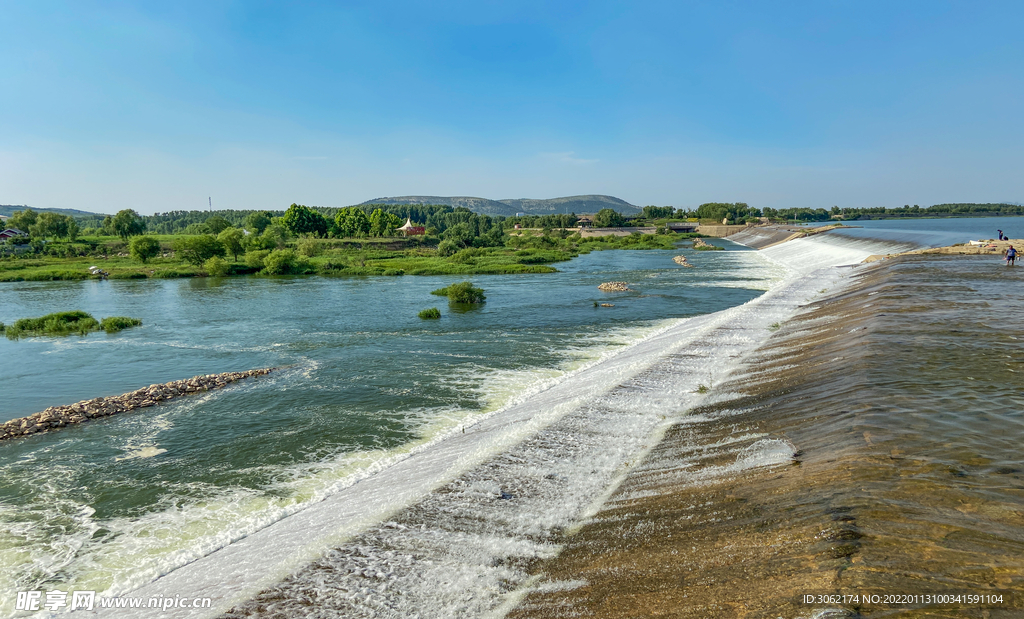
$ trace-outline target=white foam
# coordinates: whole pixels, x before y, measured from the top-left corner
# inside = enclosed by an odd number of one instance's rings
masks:
[[[539,542],[554,529],[573,525],[595,501],[606,495],[668,425],[696,403],[719,394],[697,394],[699,385],[721,384],[737,361],[771,335],[768,326],[787,319],[803,301],[820,296],[818,289],[841,287],[847,274],[827,267],[861,260],[874,251],[834,247],[811,238],[791,242],[763,252],[736,252],[745,261],[771,260],[786,270],[773,273],[773,287],[764,295],[740,307],[652,327],[645,338],[630,345],[609,347],[600,360],[584,362],[564,376],[540,377],[529,391],[466,423],[464,434],[460,427],[438,428],[435,436],[403,452],[379,460],[324,491],[272,521],[214,552],[174,571],[136,590],[131,595],[208,596],[215,600],[213,612],[172,611],[167,616],[203,616],[222,611],[326,552],[367,530],[390,545],[413,544],[436,565],[404,564],[381,547],[361,553],[361,565],[386,575],[391,568],[394,586],[354,593],[356,608],[381,613],[381,603],[393,608],[415,608],[421,616],[467,616],[496,609],[511,585],[525,583],[523,572],[491,563],[519,556],[550,556],[558,548]],[[417,531],[376,525],[413,504],[437,505],[436,513],[464,513],[472,521],[491,522],[493,531],[469,534],[436,524]],[[782,463],[792,456],[794,446],[762,436],[730,467],[733,471]],[[449,482],[455,490],[432,496],[431,491]],[[355,561],[339,550],[339,561]]]

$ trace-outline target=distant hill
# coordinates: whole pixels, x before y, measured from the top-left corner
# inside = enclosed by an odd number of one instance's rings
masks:
[[[0,205],[0,215],[9,216],[18,211],[23,211],[29,208],[36,212],[50,212],[77,217],[90,216],[95,216],[102,217],[106,215],[74,209],[54,208],[40,208],[23,205]]]
[[[595,213],[604,208],[610,208],[627,215],[638,213],[642,209],[618,198],[602,195],[582,195],[549,199],[511,199],[493,200],[476,197],[406,196],[377,198],[360,204],[359,206],[374,204],[433,204],[457,207],[461,206],[480,214],[510,216],[520,212],[532,215],[567,213]]]
[[[515,212],[522,212],[539,215],[548,214],[571,213],[581,214],[586,213],[595,213],[604,208],[610,208],[623,214],[628,215],[639,213],[642,209],[616,197],[604,195],[581,195],[549,199],[505,199],[498,201],[513,208]]]

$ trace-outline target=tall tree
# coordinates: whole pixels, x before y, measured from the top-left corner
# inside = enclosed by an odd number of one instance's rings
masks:
[[[220,232],[217,239],[223,244],[227,252],[233,254],[236,263],[238,260],[238,255],[245,252],[242,243],[244,235],[240,228],[229,227]]]
[[[177,257],[196,266],[202,265],[206,261],[215,256],[222,257],[226,253],[224,245],[215,237],[211,235],[200,235],[196,236],[185,236],[175,239],[173,246]]]
[[[145,230],[145,224],[140,215],[132,209],[125,209],[118,212],[111,220],[111,228],[113,232],[123,240],[127,241],[129,237],[143,234]]]
[[[293,203],[285,213],[282,219],[285,226],[294,234],[309,234],[322,237],[327,235],[329,224],[326,218],[318,212],[306,206]]]
[[[29,207],[24,211],[18,211],[13,213],[7,220],[7,227],[14,228],[26,232],[30,232],[30,227],[37,223],[38,214]]]

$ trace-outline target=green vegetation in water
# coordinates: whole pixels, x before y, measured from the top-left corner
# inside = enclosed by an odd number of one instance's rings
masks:
[[[766,328],[770,331],[776,331],[780,329],[782,325],[778,322],[774,322]]]
[[[432,291],[431,294],[439,296],[447,296],[451,304],[474,304],[483,303],[486,299],[483,289],[473,287],[470,281],[465,281]]]
[[[124,329],[142,325],[141,319],[126,317],[115,316],[102,319],[99,327],[108,333],[115,333]]]
[[[706,385],[702,384],[699,384],[695,392],[699,394],[703,394],[707,393],[710,389]]]
[[[142,325],[142,320],[126,317],[109,317],[99,321],[84,311],[70,311],[49,314],[38,318],[27,318],[18,320],[12,325],[5,325],[0,322],[0,328],[5,334],[8,339],[16,340],[22,337],[41,336],[55,336],[84,335],[94,331],[103,330],[109,333],[115,333],[126,328]]]
[[[438,319],[442,316],[438,308],[434,307],[435,308],[431,308],[423,310],[418,313],[418,317],[422,319]]]
[[[723,251],[725,247],[715,245],[707,244],[697,246],[696,245],[692,248],[696,251]]]

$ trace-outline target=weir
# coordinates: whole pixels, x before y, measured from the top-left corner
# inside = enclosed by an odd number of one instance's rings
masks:
[[[530,567],[559,553],[567,533],[591,514],[671,425],[709,397],[721,398],[716,388],[735,366],[803,305],[848,285],[852,266],[869,255],[886,252],[893,246],[868,240],[835,243],[824,235],[781,244],[760,253],[790,270],[790,275],[763,295],[739,307],[679,321],[609,357],[566,376],[555,385],[380,466],[361,479],[320,502],[172,572],[129,594],[142,597],[212,597],[213,610],[175,609],[161,616],[198,617],[227,612],[233,617],[304,613],[314,604],[321,616],[424,617],[471,617],[502,614],[531,589]],[[774,438],[751,436],[750,452],[738,466],[750,468],[792,460],[795,448]],[[573,588],[575,582],[538,583],[538,587]],[[119,611],[118,617],[147,616],[146,612]]]
[[[1024,274],[989,258],[919,255],[861,269],[856,288],[811,304],[736,368],[716,399],[679,420],[557,556],[534,569],[544,583],[572,578],[577,585],[557,591],[535,587],[508,617],[515,618],[672,616],[697,619],[744,617],[1019,617],[1024,608],[1023,461],[1016,438],[1021,427],[1020,362],[1013,353],[1024,334],[1019,324],[1002,324],[988,298],[1020,302],[1020,291],[1000,292],[1024,280]],[[773,439],[796,452],[768,467],[744,467],[752,452]]]

